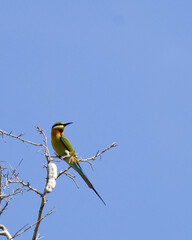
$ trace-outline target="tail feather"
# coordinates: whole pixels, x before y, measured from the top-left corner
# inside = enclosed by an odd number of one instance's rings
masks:
[[[94,191],[103,203],[105,206],[106,204],[99,194],[98,193],[92,185],[93,192]]]
[[[70,165],[76,170],[86,183],[89,187],[89,188],[93,189],[93,190],[97,195],[103,203],[105,206],[106,204],[104,201],[95,189],[89,180],[83,172],[82,167],[81,169],[80,165],[75,162],[72,163],[74,164]]]

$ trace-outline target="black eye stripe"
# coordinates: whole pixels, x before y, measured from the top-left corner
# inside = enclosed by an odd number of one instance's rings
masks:
[[[51,127],[53,128],[57,126],[63,126],[60,124],[55,124]]]

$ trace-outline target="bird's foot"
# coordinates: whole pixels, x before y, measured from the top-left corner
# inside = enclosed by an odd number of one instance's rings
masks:
[[[72,155],[69,161],[69,164],[73,164],[74,160],[74,157]]]

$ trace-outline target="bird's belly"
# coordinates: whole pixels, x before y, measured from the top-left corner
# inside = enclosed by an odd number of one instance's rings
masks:
[[[67,155],[66,150],[67,150],[64,145],[65,144],[61,144],[63,143],[59,140],[60,141],[52,141],[52,145],[55,151],[59,156],[63,156]]]

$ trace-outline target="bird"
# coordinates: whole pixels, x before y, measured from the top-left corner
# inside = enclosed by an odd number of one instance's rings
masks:
[[[58,156],[61,157],[65,157],[64,160],[79,174],[88,186],[90,188],[95,192],[102,202],[103,202],[105,206],[106,204],[104,201],[95,189],[92,184],[84,173],[79,163],[79,161],[75,152],[75,151],[72,146],[68,139],[64,136],[63,132],[66,126],[72,124],[73,122],[64,123],[62,122],[57,122],[52,126],[51,133],[51,140],[53,148]],[[70,155],[70,157],[66,157],[66,156]]]

